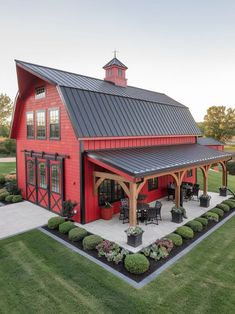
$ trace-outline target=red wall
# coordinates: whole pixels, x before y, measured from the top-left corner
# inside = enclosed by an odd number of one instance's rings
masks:
[[[85,150],[93,150],[115,148],[119,148],[141,146],[164,145],[182,144],[191,143],[195,143],[195,136],[188,136],[183,137],[164,137],[132,139],[131,138],[127,139],[101,140],[85,140],[84,145]],[[100,218],[100,208],[98,204],[98,195],[94,195],[93,188],[93,170],[104,170],[94,164],[86,159],[85,160],[85,209],[86,207],[85,221],[89,222]],[[151,202],[155,200],[163,197],[167,195],[167,184],[174,181],[171,176],[164,176],[159,178],[158,185],[159,183],[159,188],[156,190],[148,192],[148,187],[147,182],[140,193],[148,195],[147,196],[146,202]],[[193,170],[193,177],[187,178],[185,174],[184,181],[195,183],[196,179],[195,170]],[[114,212],[117,213],[119,212],[120,201],[112,204],[114,209]]]
[[[26,180],[25,175],[25,169],[24,154],[21,150],[32,150],[36,152],[56,153],[69,155],[70,159],[65,159],[65,200],[69,199],[78,203],[77,209],[79,209],[80,195],[80,180],[79,157],[79,143],[77,140],[64,106],[57,91],[56,87],[37,79],[31,84],[32,86],[28,88],[27,93],[24,98],[20,103],[21,107],[18,113],[18,120],[16,133],[17,145],[17,174],[19,186],[22,190],[24,198],[26,196],[25,185]],[[60,109],[61,133],[61,140],[52,140],[48,139],[49,129],[47,122],[47,140],[32,139],[27,139],[26,128],[26,111],[34,111],[44,109],[54,108],[56,107]],[[35,101],[35,86],[42,86],[42,85],[46,87],[46,97]],[[80,211],[78,210],[76,217],[78,221],[80,218]],[[48,123],[48,110],[46,113],[47,121]]]

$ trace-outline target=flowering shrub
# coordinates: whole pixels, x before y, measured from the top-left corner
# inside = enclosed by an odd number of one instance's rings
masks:
[[[119,245],[113,242],[107,240],[103,240],[99,245],[98,244],[96,248],[98,252],[98,256],[101,257],[103,256],[106,257],[107,261],[112,262],[113,262],[116,264],[120,263],[123,260],[124,256],[128,255],[129,253],[130,252],[126,250],[119,247]]]
[[[144,248],[141,252],[147,257],[149,257],[157,261],[168,256],[173,247],[173,243],[172,240],[163,238],[163,239],[158,240],[153,244],[148,247]]]
[[[128,236],[133,235],[137,235],[143,233],[143,229],[141,227],[137,226],[135,227],[130,227],[124,232],[126,232]]]

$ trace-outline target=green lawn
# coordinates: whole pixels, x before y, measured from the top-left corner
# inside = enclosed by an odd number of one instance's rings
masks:
[[[136,290],[120,279],[107,272],[95,264],[73,252],[57,242],[36,230],[0,241],[0,313],[6,313],[90,313],[165,313],[195,313],[199,314],[208,313],[230,314],[234,313],[235,303],[235,269],[234,265],[235,255],[235,217],[234,217],[190,252],[177,263],[163,273],[152,282],[140,290]]]
[[[16,169],[16,163],[14,162],[0,162],[0,174],[7,174]]]
[[[224,150],[227,151],[235,151],[235,145],[226,145],[228,146],[224,146]]]
[[[219,187],[221,187],[222,183],[222,172],[217,172],[209,170],[208,186],[208,190],[212,192],[218,192]],[[228,187],[233,191],[235,191],[235,176],[233,175],[228,175]],[[201,189],[203,189],[203,180],[202,171],[199,169],[197,172],[198,179],[198,183],[200,184]]]

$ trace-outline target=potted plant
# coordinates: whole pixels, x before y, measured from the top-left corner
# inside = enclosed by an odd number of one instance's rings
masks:
[[[71,220],[71,218],[78,212],[75,210],[74,209],[77,204],[76,202],[72,202],[71,200],[66,200],[68,201],[63,201],[62,205],[62,209],[61,214],[62,216],[68,218],[66,219]]]
[[[219,195],[222,196],[227,196],[228,194],[228,190],[226,186],[223,186],[219,188]]]
[[[185,209],[184,211],[183,207],[178,207],[174,206],[171,210],[172,218],[172,222],[179,223],[181,223],[183,220],[184,213]]]
[[[142,244],[142,238],[143,232],[144,232],[142,228],[138,226],[134,227],[130,227],[126,230],[125,231],[127,235],[127,244],[133,247],[137,247]]]
[[[210,206],[210,202],[211,196],[207,195],[201,195],[199,199],[200,199],[200,206],[203,207],[208,207]]]
[[[113,215],[113,206],[107,201],[105,201],[105,205],[101,208],[101,218],[105,220],[111,220]]]

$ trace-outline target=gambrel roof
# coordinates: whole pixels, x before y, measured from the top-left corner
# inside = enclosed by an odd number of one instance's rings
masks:
[[[150,136],[193,135],[197,136],[201,134],[188,108],[164,94],[129,86],[125,87],[116,86],[112,83],[102,80],[68,72],[25,62],[16,60],[16,65],[21,68],[50,83],[57,87],[67,109],[76,134],[78,138],[95,137],[116,137],[139,136]]]

